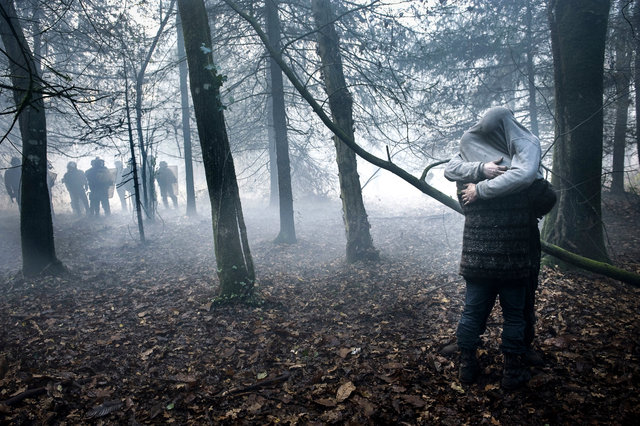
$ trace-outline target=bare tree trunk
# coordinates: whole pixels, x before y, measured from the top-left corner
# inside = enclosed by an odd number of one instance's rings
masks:
[[[135,114],[136,129],[138,141],[138,146],[141,156],[141,186],[143,190],[143,205],[148,219],[153,219],[155,215],[153,191],[153,178],[150,172],[149,162],[147,148],[147,144],[144,139],[142,128],[142,86],[143,76],[139,73],[136,79],[135,89],[136,93],[136,101],[134,106]]]
[[[614,131],[611,192],[620,194],[624,193],[625,167],[626,135],[628,119],[631,61],[631,57],[628,42],[628,23],[624,15],[624,1],[619,4],[618,15],[615,20],[615,26],[612,33],[615,45],[615,75],[614,73],[616,92],[616,119]]]
[[[640,165],[640,0],[635,0],[633,17],[634,31],[633,49],[635,54],[634,61],[634,77],[635,99],[635,108],[636,140],[636,150],[639,167]]]
[[[211,51],[211,37],[204,0],[178,0],[179,10],[183,24],[183,31],[189,71],[190,88],[193,101],[212,211],[212,219],[215,254],[220,285],[220,298],[246,298],[253,295],[255,274],[244,222],[233,160],[228,139],[219,89],[224,80],[224,76],[217,74]]]
[[[48,269],[53,271],[61,269],[62,265],[56,257],[50,200],[47,182],[47,133],[45,109],[41,92],[42,86],[33,55],[26,40],[12,0],[0,0],[0,33],[11,71],[11,78],[22,140],[21,210],[21,239],[24,276],[32,276]]]
[[[609,1],[597,0],[551,0],[549,4],[549,14],[554,62],[555,90],[556,140],[554,148],[552,181],[559,193],[557,205],[546,218],[543,230],[544,240],[592,259],[606,261],[608,257],[604,242],[601,215],[601,191],[603,136],[603,75],[604,53],[609,7]]]
[[[275,240],[276,243],[296,243],[296,238],[294,220],[292,191],[289,154],[289,146],[287,137],[286,118],[282,72],[276,62],[270,57],[271,93],[274,131],[276,151],[278,183],[278,192],[280,219],[280,231]],[[266,0],[265,4],[267,20],[267,26],[269,41],[274,48],[278,48],[280,44],[280,21],[278,15],[278,0]]]
[[[312,0],[312,7],[317,30],[318,52],[322,62],[322,73],[329,100],[329,104],[333,120],[352,140],[354,139],[352,110],[352,97],[347,88],[343,72],[339,46],[339,40],[334,25],[335,17],[328,0]],[[378,259],[379,255],[373,244],[370,232],[370,226],[362,198],[361,188],[358,174],[355,153],[335,135],[334,142],[336,147],[340,186],[347,240],[346,259],[350,263],[362,260]]]
[[[179,71],[181,102],[182,124],[184,147],[185,174],[187,207],[186,212],[188,216],[192,216],[196,214],[196,207],[195,192],[193,172],[192,149],[190,121],[189,98],[187,80],[187,72],[188,74],[182,29],[182,25],[180,21],[180,16],[178,13],[176,18],[177,36],[177,45],[179,65]]]
[[[142,244],[146,244],[146,239],[144,229],[142,213],[142,204],[140,195],[140,186],[138,170],[135,152],[135,146],[132,128],[129,95],[129,81],[126,60],[126,58],[123,58],[123,66],[125,81],[125,106],[127,122],[127,127],[129,140],[130,158],[131,171],[134,187],[134,201],[140,239]]]
[[[276,208],[279,204],[278,183],[278,176],[277,159],[273,114],[273,101],[271,91],[272,93],[271,73],[270,68],[267,68],[267,102],[266,106],[267,116],[267,128],[268,148],[269,162],[270,184],[270,198],[269,205]]]
[[[536,100],[535,69],[533,60],[534,56],[534,48],[532,30],[533,32],[532,11],[533,5],[532,0],[528,0],[526,6],[526,45],[527,49],[526,54],[527,76],[528,80],[528,97],[529,107],[530,129],[534,135],[539,136],[539,131],[538,114]]]

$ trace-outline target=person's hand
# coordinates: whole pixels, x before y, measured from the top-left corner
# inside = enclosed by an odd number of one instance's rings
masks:
[[[503,165],[501,166],[497,164],[503,161],[503,156],[497,159],[483,164],[483,174],[487,179],[491,179],[501,175],[506,171],[507,171],[508,167]]]
[[[468,183],[470,184],[466,184],[464,188],[461,192],[461,198],[463,202],[464,206],[472,203],[477,200],[478,196],[477,197],[476,186],[474,183]]]

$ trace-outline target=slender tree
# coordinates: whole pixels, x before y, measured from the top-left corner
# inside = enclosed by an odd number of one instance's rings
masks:
[[[322,74],[329,101],[329,105],[333,120],[353,141],[354,137],[352,111],[352,97],[347,87],[342,67],[342,61],[339,48],[339,40],[334,24],[336,18],[328,0],[312,0],[312,7],[317,29],[318,52],[322,62]],[[370,234],[370,227],[363,201],[356,160],[355,152],[344,143],[338,136],[334,136],[334,140],[339,173],[340,189],[347,240],[346,256],[347,262],[375,259],[379,256]]]
[[[625,15],[629,10],[627,1],[619,1],[612,31],[612,37],[615,48],[615,69],[614,74],[616,101],[615,106],[616,113],[615,120],[613,150],[611,192],[620,194],[624,192],[625,168],[626,135],[627,130],[631,73],[631,52],[629,48],[629,22]]]
[[[212,211],[213,236],[218,274],[220,282],[220,296],[226,298],[246,298],[253,295],[255,274],[243,217],[233,158],[230,149],[224,117],[224,108],[220,96],[220,87],[226,78],[219,74],[213,60],[211,48],[211,38],[207,14],[203,0],[179,0],[178,4],[181,17],[189,72],[190,91],[192,96]]]
[[[45,109],[41,81],[34,58],[26,39],[12,0],[0,0],[0,33],[11,72],[12,85],[22,142],[21,211],[20,218],[23,270],[24,276],[31,276],[42,272],[46,269],[57,271],[62,269],[62,264],[56,257],[51,209],[47,181],[47,130]]]
[[[634,4],[633,17],[634,38],[633,39],[634,61],[634,74],[633,74],[635,93],[635,108],[636,140],[636,151],[638,160],[638,164],[640,167],[640,0],[635,0]]]
[[[193,171],[192,149],[188,87],[187,80],[187,67],[182,26],[180,19],[180,14],[178,13],[176,18],[177,38],[177,46],[179,66],[180,91],[181,99],[181,109],[184,152],[185,172],[186,188],[187,208],[186,212],[188,216],[192,216],[196,214],[196,205]]]
[[[278,192],[280,219],[280,231],[274,242],[279,243],[295,243],[296,239],[294,219],[289,153],[289,145],[287,137],[286,115],[284,99],[284,93],[282,72],[276,62],[270,57],[269,64],[271,109],[276,152],[276,164],[278,180]],[[278,0],[265,0],[267,23],[267,29],[269,40],[273,48],[279,48],[280,42],[280,20],[278,14]]]
[[[268,150],[269,158],[269,170],[270,192],[270,198],[269,205],[272,207],[279,207],[278,181],[277,160],[273,113],[273,102],[271,94],[271,82],[270,69],[268,66],[266,70],[267,78],[267,97],[266,101],[267,127]]]
[[[129,82],[126,58],[123,58],[123,70],[125,82],[125,90],[124,94],[125,98],[125,109],[129,144],[131,175],[130,179],[133,179],[133,188],[134,204],[135,208],[140,240],[144,245],[146,242],[142,213],[142,206],[138,168],[135,152],[135,144],[133,135],[130,104],[129,99]]]
[[[535,53],[534,50],[535,49],[533,33],[534,28],[533,15],[533,11],[532,10],[534,6],[532,0],[527,0],[526,6],[525,19],[525,47],[527,78],[530,129],[533,134],[539,137],[539,131],[538,112],[536,100],[536,96],[537,90],[535,82],[535,78],[536,74],[534,62]]]
[[[156,205],[154,186],[154,179],[155,159],[149,157],[149,143],[144,139],[142,122],[143,110],[143,87],[147,68],[151,61],[155,50],[172,13],[176,0],[171,0],[164,16],[161,21],[156,33],[136,75],[135,84],[135,102],[134,106],[136,126],[139,148],[141,154],[142,162],[141,172],[145,209],[148,219],[154,219]]]
[[[608,260],[608,255],[604,243],[601,215],[601,193],[603,134],[603,73],[605,42],[610,1],[601,0],[552,0],[549,4],[549,14],[554,62],[555,94],[556,138],[553,155],[553,184],[557,188],[559,197],[556,206],[546,218],[543,230],[544,239],[551,243],[596,260]]]

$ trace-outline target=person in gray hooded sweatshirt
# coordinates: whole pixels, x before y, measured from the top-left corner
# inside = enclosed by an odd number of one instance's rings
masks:
[[[519,123],[508,108],[495,107],[488,110],[478,122],[463,134],[460,143],[460,152],[450,160],[445,169],[445,177],[457,184],[459,198],[465,217],[460,273],[466,280],[465,306],[456,333],[460,355],[459,378],[464,383],[473,383],[481,370],[476,356],[481,334],[486,330],[486,322],[498,295],[504,318],[501,347],[505,360],[502,382],[503,389],[514,389],[526,383],[531,378],[523,358],[531,349],[534,333],[534,299],[540,265],[540,237],[537,224],[537,213],[531,201],[536,182],[544,180],[541,168],[541,151],[539,139]]]

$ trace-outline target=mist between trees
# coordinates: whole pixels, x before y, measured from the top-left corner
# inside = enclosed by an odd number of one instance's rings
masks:
[[[178,211],[190,215],[211,213],[222,297],[249,296],[255,279],[240,199],[278,207],[280,222],[279,242],[295,243],[295,204],[303,200],[342,200],[348,262],[377,257],[365,209],[374,201],[388,207],[422,200],[426,197],[379,167],[364,164],[345,143],[349,139],[367,152],[418,178],[427,166],[449,158],[457,151],[459,138],[489,106],[504,105],[542,141],[543,163],[559,195],[559,204],[544,223],[543,240],[599,262],[615,262],[602,220],[601,191],[635,195],[638,186],[637,119],[635,104],[637,81],[637,2],[579,1],[383,1],[361,2],[300,1],[237,2],[192,0],[143,2],[113,1],[1,1],[0,18],[3,45],[1,166],[9,169],[12,156],[21,160],[23,274],[30,275],[65,264],[56,257],[52,221],[56,214],[70,214],[68,193],[61,181],[70,160],[86,171],[92,159],[100,156],[113,173],[114,213],[120,206],[117,186],[135,180],[126,203],[143,241],[144,224],[161,219],[165,193],[153,182],[161,162],[166,162],[177,176]],[[421,180],[451,197],[454,188],[441,177],[442,166],[437,166]],[[323,113],[343,134],[335,136],[318,114]],[[0,200],[5,210],[18,211],[4,191]],[[51,172],[57,174],[49,202],[46,181]],[[132,171],[118,177],[117,160]]]

